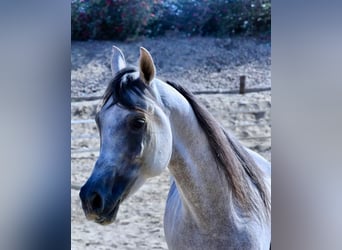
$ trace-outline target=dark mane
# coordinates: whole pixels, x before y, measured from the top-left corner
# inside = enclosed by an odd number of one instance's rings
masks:
[[[139,109],[143,110],[146,106],[143,96],[148,96],[153,99],[154,99],[153,93],[148,85],[143,82],[140,78],[134,79],[128,75],[127,79],[123,80],[123,76],[127,74],[137,72],[136,68],[132,67],[126,67],[117,73],[113,79],[111,79],[104,94],[103,99],[103,106],[112,96],[113,100],[112,105],[118,103],[123,106],[130,109]]]
[[[261,170],[259,169],[254,161],[239,142],[235,141],[219,124],[213,117],[196,99],[192,93],[181,86],[168,80],[167,83],[173,87],[185,97],[190,104],[201,126],[206,133],[213,153],[216,156],[232,187],[233,194],[239,206],[247,212],[257,211],[261,200],[266,210],[266,216],[268,217],[270,213],[270,198],[263,180]],[[253,195],[252,184],[256,187],[260,195],[258,198]]]

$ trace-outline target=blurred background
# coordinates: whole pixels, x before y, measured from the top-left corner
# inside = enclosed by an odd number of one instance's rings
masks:
[[[69,53],[75,41],[70,42],[72,35],[71,19],[73,6],[69,0],[39,0],[15,1],[0,1],[0,68],[0,109],[1,113],[0,148],[0,198],[1,202],[0,225],[0,249],[10,250],[33,249],[71,249],[71,202],[70,189],[71,169],[70,110],[71,82],[70,73],[71,65],[70,54],[83,55],[74,49]],[[342,125],[341,98],[341,45],[342,1],[290,1],[272,0],[272,245],[274,249],[298,249],[302,250],[341,249],[342,208],[341,189],[341,129]],[[125,54],[136,60],[135,50],[125,50]],[[232,45],[227,41],[227,47],[238,47],[240,43],[238,39]],[[108,241],[113,242],[114,235],[108,233]],[[253,61],[241,54],[241,60]],[[100,243],[95,234],[94,241]],[[89,46],[88,53],[95,47]]]

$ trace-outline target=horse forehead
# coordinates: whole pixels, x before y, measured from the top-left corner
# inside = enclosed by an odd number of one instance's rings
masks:
[[[115,124],[115,123],[124,119],[128,116],[127,115],[131,113],[132,112],[126,109],[125,109],[116,103],[117,104],[113,104],[113,101],[111,97],[110,99],[102,108],[99,114],[100,114],[100,118],[102,121],[103,122],[110,122],[111,124]]]
[[[129,73],[126,73],[126,74],[122,76],[121,80],[122,82],[126,82],[130,79],[133,80],[137,80],[139,77],[139,72],[133,72]]]

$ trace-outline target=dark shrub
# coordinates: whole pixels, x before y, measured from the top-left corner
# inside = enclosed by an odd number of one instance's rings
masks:
[[[246,0],[239,1],[217,0],[215,1],[211,1],[209,14],[210,18],[208,22],[204,23],[203,30],[203,34],[211,34],[222,35],[243,33],[246,34],[254,34],[262,32],[270,32],[271,26],[271,4],[269,0],[260,1]]]
[[[152,7],[155,3],[159,3],[159,0],[90,0],[73,0],[71,4],[72,16],[71,15],[72,35],[72,39],[116,39],[121,40],[129,38],[133,39],[144,31],[149,22],[153,21],[157,17],[152,12]]]
[[[153,36],[162,35],[168,30],[176,30],[184,32],[190,35],[211,35],[222,36],[232,34],[256,34],[262,32],[270,32],[271,24],[271,4],[270,0],[179,0],[145,0],[141,1],[137,0],[72,0],[71,6],[72,14],[71,18],[72,32],[72,39],[84,40],[85,39],[116,39],[120,40],[133,39],[140,35]]]

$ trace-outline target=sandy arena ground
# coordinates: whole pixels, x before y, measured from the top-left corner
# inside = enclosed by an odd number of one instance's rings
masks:
[[[247,75],[247,88],[271,87],[270,72],[270,42],[249,38],[189,38],[178,36],[171,36],[162,38],[148,39],[127,43],[103,41],[73,42],[71,59],[72,63],[71,86],[72,97],[81,97],[98,96],[102,94],[110,77],[110,69],[109,62],[111,47],[114,44],[122,49],[129,63],[135,64],[137,60],[140,46],[146,47],[151,53],[155,60],[158,78],[169,79],[183,84],[193,91],[200,90],[237,89],[240,75]],[[121,205],[116,222],[107,226],[101,226],[86,220],[82,210],[78,195],[79,189],[89,176],[98,155],[99,142],[97,129],[93,120],[96,109],[102,100],[71,102],[71,132],[72,160],[71,164],[72,236],[72,249],[76,250],[91,249],[168,249],[164,239],[163,224],[163,217],[165,202],[169,186],[169,174],[166,170],[161,176],[150,180],[134,195]],[[224,127],[232,132],[245,145],[260,153],[267,159],[271,160],[271,122],[270,118],[271,98],[270,91],[239,95],[215,94],[202,94],[197,96],[200,100],[221,123]]]

